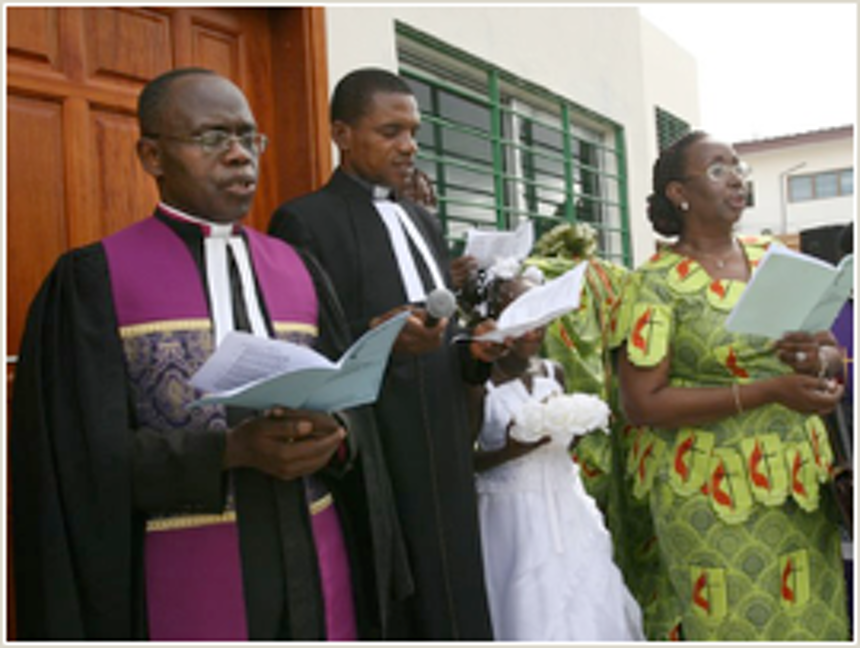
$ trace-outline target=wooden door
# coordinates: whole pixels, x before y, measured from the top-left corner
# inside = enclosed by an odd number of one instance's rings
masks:
[[[331,171],[327,110],[324,8],[257,9],[104,7],[7,7],[7,351],[7,387],[12,385],[16,358],[29,302],[59,255],[69,249],[93,242],[151,214],[157,198],[154,181],[142,171],[134,152],[138,131],[135,115],[137,95],[147,81],[171,68],[193,65],[210,68],[234,80],[247,95],[262,132],[268,134],[272,143],[262,159],[258,195],[247,223],[264,230],[274,208],[283,201],[318,187]]]

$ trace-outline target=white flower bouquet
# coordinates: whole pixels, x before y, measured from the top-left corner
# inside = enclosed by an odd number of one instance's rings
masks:
[[[551,444],[567,447],[575,435],[583,435],[597,429],[608,431],[610,412],[608,405],[597,396],[583,393],[572,393],[553,396],[543,401],[528,401],[516,416],[510,433],[512,438],[525,443],[533,443],[545,436],[551,437]]]

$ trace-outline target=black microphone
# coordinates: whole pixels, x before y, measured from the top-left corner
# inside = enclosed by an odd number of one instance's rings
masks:
[[[428,294],[426,301],[426,311],[427,315],[424,323],[426,328],[432,328],[436,326],[440,320],[452,316],[456,309],[456,299],[453,293],[445,288],[436,288]]]

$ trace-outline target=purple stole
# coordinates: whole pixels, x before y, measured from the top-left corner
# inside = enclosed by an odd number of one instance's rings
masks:
[[[186,382],[213,350],[212,324],[201,274],[185,243],[166,225],[155,218],[149,218],[103,240],[109,268],[114,304],[141,426],[167,431],[175,429],[225,430],[227,425],[224,407],[186,408],[198,395]],[[145,543],[145,571],[150,639],[155,640],[248,640],[248,636],[235,511],[230,507],[220,515],[194,515],[162,518],[148,522]],[[244,227],[255,276],[277,338],[310,345],[317,333],[317,302],[313,282],[300,258],[288,244]],[[326,501],[311,505],[313,530],[326,609],[327,636],[331,640],[356,638],[349,567],[338,517],[329,495]]]

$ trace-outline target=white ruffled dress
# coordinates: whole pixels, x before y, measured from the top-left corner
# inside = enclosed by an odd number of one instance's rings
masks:
[[[523,456],[477,475],[478,502],[487,589],[495,639],[499,641],[631,641],[644,639],[640,608],[624,584],[621,573],[612,560],[612,542],[596,503],[584,490],[577,467],[561,444],[552,442]],[[534,376],[532,395],[520,379],[495,386],[488,381],[483,427],[478,440],[481,450],[495,450],[503,447],[508,424],[524,404],[532,399],[540,400],[562,391],[547,362],[547,376]]]

